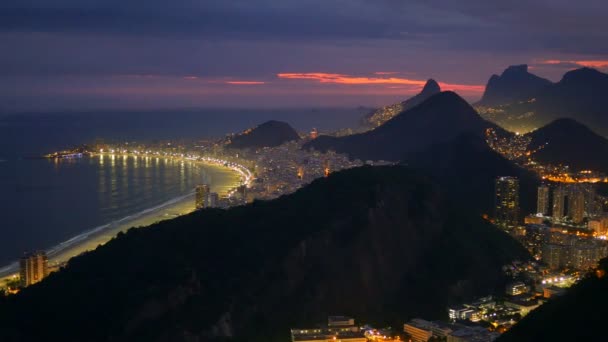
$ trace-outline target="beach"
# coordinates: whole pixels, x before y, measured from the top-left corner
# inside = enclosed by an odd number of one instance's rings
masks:
[[[70,258],[94,249],[108,242],[120,232],[124,232],[134,227],[147,227],[157,222],[173,218],[193,212],[195,209],[194,192],[179,196],[159,205],[94,228],[80,234],[51,248],[46,250],[49,261],[49,266],[52,267],[66,263]],[[222,169],[226,174],[221,184],[212,184],[212,188],[221,195],[225,195],[232,189],[241,184],[241,176],[233,170],[226,167],[205,163],[206,167]],[[10,264],[0,268],[0,288],[5,286],[6,280],[17,276],[19,269],[18,260]]]

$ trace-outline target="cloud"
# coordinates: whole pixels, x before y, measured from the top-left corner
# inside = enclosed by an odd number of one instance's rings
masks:
[[[224,83],[232,85],[262,85],[267,83],[263,81],[227,81]]]
[[[300,80],[309,80],[327,84],[358,85],[401,85],[414,86],[419,90],[426,84],[426,80],[411,79],[407,78],[389,77],[384,78],[380,77],[369,77],[330,73],[280,73],[276,76],[281,79]],[[452,84],[439,82],[440,86],[445,90],[450,90],[460,92],[466,92],[467,94],[476,93],[483,93],[485,86],[481,85]]]
[[[595,68],[599,69],[608,68],[608,60],[566,60],[551,59],[547,60],[542,60],[537,64],[556,66],[568,68],[579,67],[586,67]]]

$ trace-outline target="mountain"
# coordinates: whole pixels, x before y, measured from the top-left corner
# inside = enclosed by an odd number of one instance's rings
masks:
[[[23,341],[223,341],[272,342],[289,340],[289,327],[307,326],[324,320],[328,314],[349,314],[368,322],[380,324],[401,324],[411,317],[447,318],[446,307],[492,290],[503,291],[504,280],[500,267],[514,259],[527,259],[529,255],[515,240],[445,196],[444,191],[425,176],[403,166],[367,167],[339,172],[318,180],[294,193],[277,199],[224,210],[214,209],[203,210],[142,229],[132,229],[93,251],[71,260],[67,267],[0,303],[0,340],[4,342]]]
[[[608,313],[608,279],[606,275],[608,271],[608,259],[600,260],[600,265],[595,273],[591,274],[568,290],[565,295],[555,298],[551,298],[548,303],[533,311],[517,324],[499,338],[496,342],[560,341],[606,341],[606,331],[603,319]]]
[[[533,96],[539,91],[551,85],[551,81],[544,79],[528,72],[528,65],[521,65],[509,66],[500,76],[496,75],[492,75],[487,84],[486,89],[482,98],[476,105],[490,106],[494,106],[506,104],[510,104],[515,102],[527,100]]]
[[[496,178],[504,176],[518,177],[520,184],[520,206],[522,216],[536,212],[536,190],[540,183],[540,179],[534,174],[516,165],[491,149],[482,137],[472,134],[465,134],[448,142],[436,144],[402,161],[411,167],[419,168],[444,188],[449,190],[448,194],[455,200],[459,202],[480,214],[492,214],[494,210],[494,195]]]
[[[227,147],[240,149],[249,148],[275,147],[287,142],[300,139],[298,134],[288,123],[272,120],[261,124],[254,128],[245,131],[233,137]]]
[[[537,160],[541,162],[556,165],[561,164],[568,165],[575,170],[589,170],[600,171],[608,173],[608,140],[600,136],[582,124],[572,119],[558,119],[543,127],[528,134],[531,138],[530,150],[539,150],[532,156]]]
[[[560,118],[572,118],[590,127],[597,132],[604,136],[608,136],[608,98],[604,95],[608,93],[608,75],[592,68],[582,68],[567,72],[560,81],[542,88],[535,92],[528,95],[527,101],[515,101],[493,106],[477,106],[478,110],[482,116],[499,124],[507,129],[514,131],[526,132],[540,127]]]
[[[402,112],[413,108],[432,96],[441,92],[441,89],[438,83],[432,79],[428,79],[420,93],[404,101],[379,108],[367,114],[362,120],[362,125],[366,127],[375,128],[382,125],[387,121],[391,119],[396,115]]]
[[[322,136],[308,143],[304,147],[322,151],[333,150],[340,153],[346,153],[352,158],[356,158],[364,160],[383,160],[398,161],[409,154],[425,148],[433,144],[448,141],[464,133],[470,132],[482,136],[487,128],[495,128],[500,131],[495,125],[482,119],[472,107],[463,99],[455,93],[447,91],[433,96],[414,108],[404,111],[374,130],[359,134],[341,137]]]

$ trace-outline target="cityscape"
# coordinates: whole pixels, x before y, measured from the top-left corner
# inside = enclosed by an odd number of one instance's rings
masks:
[[[58,341],[71,342],[421,342],[606,341],[603,318],[608,311],[608,52],[600,42],[608,40],[607,4],[601,1],[512,3],[388,1],[319,1],[150,2],[146,4],[63,0],[54,3],[9,1],[0,6],[0,40],[7,49],[0,61],[0,190],[0,342]]]

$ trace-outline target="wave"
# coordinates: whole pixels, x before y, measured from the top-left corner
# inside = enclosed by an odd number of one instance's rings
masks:
[[[149,214],[182,201],[194,195],[194,190],[186,194],[169,200],[161,204],[124,217],[106,224],[94,228],[77,235],[46,250],[47,255],[50,259],[65,251],[81,242],[85,241],[89,238],[97,235],[103,232],[135,220]],[[0,277],[4,277],[18,272],[19,268],[19,262],[14,262],[1,268],[0,269]]]

